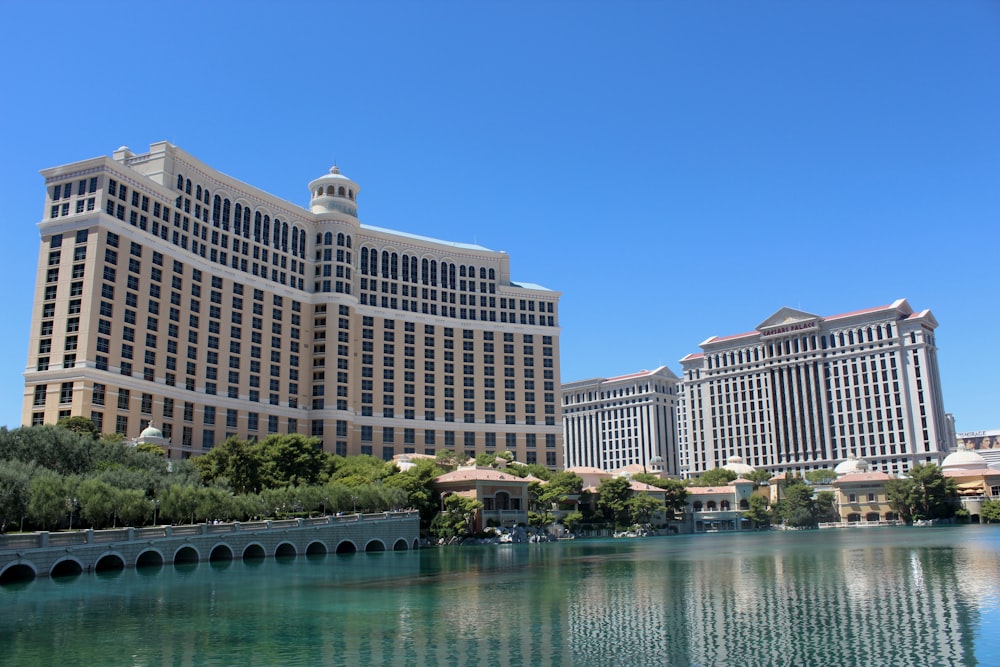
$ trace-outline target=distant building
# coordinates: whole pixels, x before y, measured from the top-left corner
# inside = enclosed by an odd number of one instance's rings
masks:
[[[606,379],[598,378],[568,383],[562,386],[564,457],[567,468],[592,467],[609,472],[625,468],[676,476],[678,472],[676,409],[678,377],[665,366],[652,371],[644,371]]]
[[[276,433],[300,433],[320,438],[326,450],[340,455],[369,454],[389,461],[398,454],[435,454],[446,449],[465,456],[508,450],[520,461],[562,469],[558,292],[511,278],[509,255],[477,245],[446,241],[362,224],[358,215],[358,184],[334,168],[309,182],[307,209],[226,175],[167,142],[159,142],[138,156],[124,146],[112,154],[43,170],[45,193],[22,419],[23,424],[53,423],[68,415],[90,417],[102,432],[135,433],[155,419],[172,457],[201,454],[231,436],[257,440]]]
[[[748,333],[710,338],[701,344],[701,351],[683,358],[678,412],[680,466],[684,477],[698,476],[737,455],[753,467],[779,473],[832,467],[852,454],[866,459],[872,469],[892,474],[903,474],[915,464],[940,461],[953,446],[954,430],[943,406],[934,332],[938,323],[929,310],[916,312],[902,299],[889,305],[826,317],[784,307]]]
[[[526,525],[528,518],[528,480],[494,469],[473,466],[460,466],[457,470],[439,475],[432,484],[441,494],[442,503],[447,496],[453,494],[476,500],[482,503],[482,508],[476,512],[473,522],[473,532],[480,532],[488,526],[493,526],[510,528],[519,525]]]

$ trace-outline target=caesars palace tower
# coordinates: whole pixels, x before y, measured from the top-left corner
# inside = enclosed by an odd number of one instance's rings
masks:
[[[311,200],[307,210],[218,172],[172,144],[161,141],[139,156],[123,146],[113,154],[43,170],[46,191],[22,416],[23,424],[51,424],[66,416],[90,417],[99,430],[134,437],[151,424],[162,431],[171,459],[201,454],[231,436],[260,440],[270,434],[298,433],[319,438],[327,451],[341,455],[370,454],[387,460],[398,454],[454,451],[463,455],[509,450],[518,461],[562,469],[562,426],[559,367],[558,292],[511,279],[509,255],[476,245],[450,242],[363,225],[357,216],[358,185],[335,168],[308,184]]]

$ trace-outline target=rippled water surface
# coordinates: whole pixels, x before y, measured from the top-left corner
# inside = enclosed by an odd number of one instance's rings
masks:
[[[503,545],[360,554],[251,563],[201,564],[50,580],[0,587],[0,665],[259,665],[263,666],[332,665],[912,665],[1000,666],[1000,527],[889,528],[565,542],[541,545]]]

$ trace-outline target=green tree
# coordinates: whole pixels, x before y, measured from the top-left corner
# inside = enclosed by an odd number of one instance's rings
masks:
[[[411,507],[419,511],[422,529],[428,529],[436,513],[440,498],[433,488],[433,483],[436,477],[444,472],[433,459],[416,459],[412,468],[408,470],[392,476],[386,479],[384,485],[389,488],[397,488],[405,493],[405,500],[399,505]]]
[[[294,433],[285,435],[270,435],[260,443],[260,475],[262,487],[277,487],[292,484],[314,484],[326,481],[321,478],[327,471],[332,462],[317,438],[308,437]]]
[[[981,519],[988,523],[1000,523],[1000,500],[993,499],[984,501],[980,515]]]
[[[97,428],[91,419],[83,416],[72,416],[66,417],[59,420],[55,426],[67,429],[81,436],[96,440],[100,434]]]
[[[471,534],[474,524],[474,518],[476,514],[483,506],[481,502],[473,498],[464,497],[457,494],[449,494],[442,501],[443,508],[435,517],[431,524],[430,529],[431,534],[437,537],[447,539]]]
[[[652,520],[654,514],[664,510],[664,503],[658,498],[644,492],[640,492],[632,495],[626,502],[628,513],[632,523],[642,525],[649,524]]]
[[[333,471],[329,478],[338,481],[350,487],[358,487],[371,484],[384,479],[398,471],[394,463],[387,462],[370,455],[357,455],[348,457],[333,456]]]
[[[561,522],[570,532],[575,532],[583,522],[583,514],[579,511],[572,511],[562,517]]]
[[[541,485],[540,492],[538,499],[540,505],[546,509],[555,504],[558,509],[563,509],[566,504],[572,500],[574,496],[578,497],[582,491],[583,479],[573,472],[563,471],[555,474],[546,482]]]
[[[163,489],[159,497],[160,503],[160,516],[174,523],[194,523],[199,501],[196,486],[190,485],[172,484]]]
[[[151,517],[153,507],[151,501],[147,499],[141,490],[133,489],[115,489],[112,496],[113,510],[113,525],[115,525],[115,519],[120,518],[124,526],[134,526],[142,524]]]
[[[770,515],[767,501],[763,496],[756,494],[752,494],[749,500],[749,510],[742,512],[742,516],[750,520],[754,528],[768,527],[770,523]]]
[[[817,470],[811,470],[804,472],[805,479],[815,485],[826,485],[831,483],[838,477],[835,471],[831,469],[819,469]]]
[[[819,522],[835,522],[841,520],[836,505],[836,495],[833,491],[825,490],[817,492],[815,496],[814,508],[816,513],[816,517]]]
[[[633,475],[633,480],[641,482],[655,486],[665,491],[664,506],[668,519],[672,519],[685,510],[689,493],[685,483],[681,481],[667,478],[661,478],[655,475],[645,473]]]
[[[35,463],[28,463],[17,460],[12,461],[0,461],[0,533],[5,532],[8,525],[20,527],[20,523],[28,515],[28,503],[30,496],[30,480],[40,473]]]
[[[194,458],[193,461],[203,480],[209,482],[226,479],[236,493],[248,493],[260,490],[262,486],[260,473],[261,465],[261,448],[250,442],[233,436],[203,455]]]
[[[754,483],[754,488],[757,488],[762,485],[768,483],[772,476],[771,471],[764,469],[755,469],[744,477]]]
[[[69,514],[69,508],[67,504],[67,490],[65,481],[62,475],[51,471],[42,471],[30,481],[29,486],[30,497],[27,508],[29,518],[44,529],[51,529],[57,526],[59,522]]]
[[[692,486],[702,487],[725,486],[730,482],[738,478],[738,474],[730,470],[722,468],[714,468],[704,473],[690,482]]]
[[[542,529],[552,524],[554,520],[554,516],[551,512],[543,511],[528,511],[528,524],[533,527]]]
[[[106,482],[95,477],[90,477],[81,481],[76,490],[76,496],[80,504],[80,517],[93,528],[102,528],[113,523],[113,518],[116,510],[115,493],[117,489]]]
[[[627,502],[631,495],[630,484],[629,480],[623,477],[603,478],[597,490],[598,496],[597,505],[604,512],[606,517],[618,527],[623,527],[628,524],[629,514],[629,507]]]
[[[792,527],[815,527],[817,523],[812,487],[808,486],[801,478],[791,477],[786,485],[784,498],[779,505],[779,513],[785,525]]]
[[[954,480],[945,478],[940,468],[934,464],[917,464],[909,472],[906,478],[890,480],[886,486],[887,497],[891,507],[906,521],[945,518],[953,516],[955,509],[950,500],[956,493]]]

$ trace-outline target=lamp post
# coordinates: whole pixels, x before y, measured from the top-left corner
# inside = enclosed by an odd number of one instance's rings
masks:
[[[352,496],[352,501],[354,509],[354,513],[357,514],[357,496]]]
[[[153,504],[154,511],[153,518],[153,525],[156,526],[157,524],[158,508],[161,502],[157,499],[153,499]]]
[[[78,502],[77,498],[67,498],[67,505],[69,509],[69,529],[73,531],[73,516],[77,506]]]

